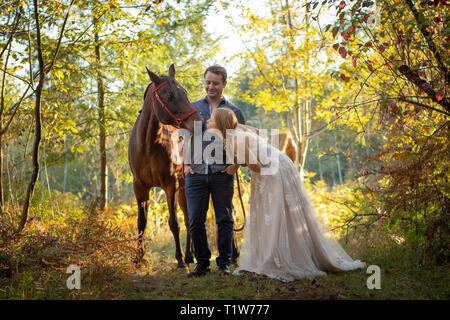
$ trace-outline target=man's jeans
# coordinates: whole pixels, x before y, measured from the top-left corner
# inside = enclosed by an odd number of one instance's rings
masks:
[[[210,266],[211,252],[208,243],[205,224],[209,203],[210,194],[211,195],[214,207],[216,223],[218,228],[217,237],[219,255],[216,260],[218,266],[229,265],[232,252],[232,247],[233,229],[234,223],[232,215],[232,202],[234,187],[234,176],[227,173],[219,173],[197,174],[188,174],[185,179],[185,190],[189,220],[189,229],[192,238],[194,249],[194,254],[198,264],[205,266]]]

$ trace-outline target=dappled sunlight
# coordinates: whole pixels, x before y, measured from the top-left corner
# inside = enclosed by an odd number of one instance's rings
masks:
[[[105,0],[98,6],[76,1],[3,1],[0,7],[0,229],[0,299],[432,299],[448,299],[448,269],[450,258],[450,193],[450,130],[448,1],[325,1],[319,0],[143,1]],[[217,225],[212,200],[206,218],[207,239],[211,250],[212,273],[194,281],[186,275],[195,268],[195,261],[185,268],[177,247],[185,254],[187,231],[183,213],[189,181],[182,171],[188,163],[180,164],[180,136],[173,133],[202,127],[201,119],[217,125],[212,111],[229,107],[255,136],[278,131],[279,149],[290,176],[275,176],[284,188],[279,194],[286,199],[284,214],[302,213],[303,198],[285,192],[301,177],[319,222],[351,257],[381,268],[382,290],[368,289],[366,269],[330,274],[311,281],[304,279],[287,283],[249,273],[225,278],[219,275],[214,261],[218,255]],[[265,226],[277,228],[277,212],[263,212],[276,203],[275,192],[244,164],[238,169],[243,208],[235,179],[233,211],[234,228],[249,227],[251,213]],[[67,267],[76,265],[82,274],[81,289],[69,289]],[[166,201],[175,195],[177,225]],[[238,247],[243,246],[244,232],[235,232]],[[306,235],[306,223],[292,231]],[[273,247],[287,247],[286,233],[281,232],[282,245]],[[246,145],[237,139],[236,150]]]

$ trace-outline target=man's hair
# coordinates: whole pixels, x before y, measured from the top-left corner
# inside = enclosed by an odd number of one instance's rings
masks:
[[[221,75],[222,77],[223,82],[226,82],[227,77],[227,73],[225,68],[217,65],[214,65],[207,68],[204,74],[204,78],[205,78],[208,71],[218,75]]]

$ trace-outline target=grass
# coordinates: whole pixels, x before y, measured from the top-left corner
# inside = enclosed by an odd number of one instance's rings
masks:
[[[137,269],[125,258],[115,262],[113,266],[105,269],[100,266],[108,267],[99,261],[91,260],[89,264],[81,264],[82,281],[80,290],[68,290],[65,285],[68,275],[63,267],[52,265],[24,265],[10,276],[0,278],[0,298],[5,299],[178,299],[222,300],[269,299],[390,299],[449,299],[449,279],[448,266],[420,265],[402,248],[388,248],[369,251],[356,256],[369,264],[375,264],[381,267],[381,290],[369,290],[366,285],[367,276],[365,269],[341,273],[331,273],[324,277],[319,277],[312,281],[304,279],[288,283],[251,274],[240,276],[225,276],[217,274],[217,268],[213,262],[211,272],[203,277],[193,279],[187,277],[187,273],[177,270],[172,237],[168,228],[164,227],[150,243],[146,256],[148,264]],[[194,269],[195,265],[189,265],[190,272]]]
[[[146,257],[147,263],[137,269],[131,262],[136,250],[135,241],[117,241],[136,234],[136,222],[135,207],[123,207],[119,210],[113,209],[101,215],[80,210],[75,216],[68,216],[64,221],[60,216],[58,222],[42,224],[37,221],[30,223],[25,235],[21,238],[0,242],[0,299],[142,299],[163,300],[186,299],[212,300],[281,299],[285,300],[324,299],[360,300],[366,299],[450,299],[449,266],[425,263],[420,254],[408,248],[405,243],[396,242],[383,232],[382,226],[373,226],[369,232],[359,229],[350,234],[345,249],[353,257],[364,261],[367,265],[378,265],[381,269],[381,289],[369,290],[366,285],[367,277],[366,269],[339,273],[330,273],[313,281],[304,279],[286,283],[253,274],[223,276],[218,274],[214,256],[217,252],[213,220],[209,217],[207,227],[213,256],[211,260],[211,272],[203,277],[192,279],[176,268],[174,241],[167,223],[147,229]],[[81,267],[81,290],[69,290],[66,286],[67,275],[66,270],[71,263]],[[183,219],[180,215],[181,238],[184,246],[185,232]],[[192,263],[189,272],[196,267]]]

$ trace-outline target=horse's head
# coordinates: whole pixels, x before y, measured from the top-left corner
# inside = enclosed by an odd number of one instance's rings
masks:
[[[189,101],[186,90],[175,80],[175,69],[173,63],[169,68],[169,76],[159,76],[147,69],[150,78],[153,83],[152,90],[153,111],[160,122],[164,124],[179,127],[186,129],[193,134],[194,132],[194,121],[201,121],[203,126],[203,119],[192,104]]]

